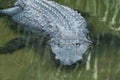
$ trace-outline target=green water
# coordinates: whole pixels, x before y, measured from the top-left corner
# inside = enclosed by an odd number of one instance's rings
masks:
[[[120,0],[55,0],[61,4],[66,5],[70,7],[81,11],[89,14],[89,17],[86,17],[87,21],[93,26],[91,27],[90,27],[93,38],[95,38],[91,40],[95,40],[95,46],[94,44],[86,57],[86,61],[83,61],[83,63],[72,66],[63,66],[56,64],[56,63],[51,56],[51,52],[48,45],[39,45],[36,50],[34,46],[26,47],[22,49],[16,51],[12,54],[0,55],[0,80],[120,80],[120,29]],[[7,42],[14,38],[16,38],[21,36],[24,34],[19,33],[19,31],[12,29],[11,26],[19,26],[14,24],[9,21],[8,17],[0,15],[0,46],[2,46]],[[12,6],[15,0],[0,0],[0,8],[7,8]]]

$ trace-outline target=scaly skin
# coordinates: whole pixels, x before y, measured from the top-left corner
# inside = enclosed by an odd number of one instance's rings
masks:
[[[53,1],[47,0],[17,0],[13,8],[6,9],[2,10],[0,10],[1,13],[11,16],[11,19],[19,24],[24,26],[25,28],[34,33],[36,33],[40,35],[49,35],[50,40],[48,42],[51,47],[52,51],[55,55],[55,58],[59,60],[64,65],[71,65],[75,63],[83,58],[83,55],[87,50],[91,42],[91,41],[87,39],[88,30],[86,28],[86,22],[84,18],[82,17],[80,13],[78,13],[72,9],[65,6],[60,5]]]

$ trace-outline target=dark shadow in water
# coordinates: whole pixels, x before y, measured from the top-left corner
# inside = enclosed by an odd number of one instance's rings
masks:
[[[40,45],[45,45],[45,41],[47,40],[43,37],[42,38],[43,39],[45,40],[41,42],[38,41],[42,41],[39,39],[41,39],[40,37],[35,35],[31,34],[31,36],[29,35],[17,38],[15,38],[6,43],[5,45],[0,47],[0,54],[4,54],[11,53],[15,52],[17,50],[22,49],[22,48],[31,46],[38,47]],[[36,47],[36,49],[37,49],[37,48]]]
[[[14,39],[13,39],[5,44],[3,47],[0,47],[0,54],[3,54],[12,53],[17,50],[22,48],[25,47],[25,42],[24,38],[16,38]]]
[[[2,18],[6,16],[5,14],[1,14],[0,12],[0,18]]]

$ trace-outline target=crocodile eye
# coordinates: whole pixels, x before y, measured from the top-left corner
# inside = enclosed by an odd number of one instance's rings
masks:
[[[80,46],[80,43],[77,43],[74,45],[79,46]]]
[[[57,43],[57,46],[61,48],[62,48],[62,45],[59,43]]]
[[[60,43],[56,44],[59,46],[60,46]]]

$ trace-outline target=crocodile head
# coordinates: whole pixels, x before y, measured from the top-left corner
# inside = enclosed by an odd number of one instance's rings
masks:
[[[59,38],[54,38],[50,40],[50,44],[52,51],[55,55],[55,59],[60,60],[60,62],[64,65],[71,65],[77,62],[78,61],[82,60],[83,59],[83,55],[87,50],[90,44],[90,41],[86,39],[86,40],[77,39],[73,39]]]

